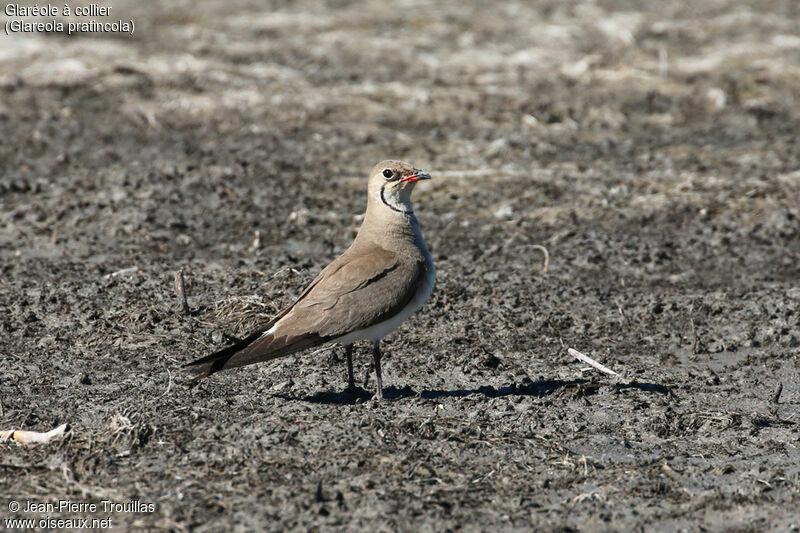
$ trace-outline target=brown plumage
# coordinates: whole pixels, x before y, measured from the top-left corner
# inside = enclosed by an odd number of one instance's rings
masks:
[[[346,348],[349,387],[354,389],[351,343],[362,339],[372,340],[378,385],[375,397],[382,398],[382,383],[380,367],[380,340],[408,316],[420,308],[431,292],[435,276],[435,269],[422,237],[410,200],[410,195],[415,183],[430,176],[406,163],[395,161],[384,161],[373,168],[368,184],[368,206],[361,229],[351,246],[338,258],[326,267],[295,301],[260,329],[233,345],[187,365],[188,370],[202,378],[218,371],[269,360],[329,342],[341,342]]]

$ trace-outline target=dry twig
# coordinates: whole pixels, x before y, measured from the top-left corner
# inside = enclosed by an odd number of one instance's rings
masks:
[[[103,278],[106,279],[110,279],[129,275],[134,274],[139,272],[139,267],[131,267],[123,269],[104,275]]]
[[[548,271],[549,263],[549,253],[546,247],[541,245],[535,244],[533,245],[526,245],[537,250],[541,251],[543,255],[543,260],[542,273],[546,273]]]
[[[181,303],[184,314],[190,314],[190,310],[185,292],[185,287],[184,280],[183,269],[177,270],[174,275],[175,285],[175,290],[179,300],[179,303]]]
[[[600,363],[576,350],[569,348],[568,353],[579,360],[588,364],[600,371],[607,374],[619,377],[619,374],[605,366]]]
[[[498,251],[505,253],[518,237],[523,236],[519,233],[514,233],[501,245],[495,245],[486,249],[483,254],[479,257],[478,261],[480,261],[487,257],[495,255]],[[547,273],[549,266],[549,251],[545,246],[537,244],[524,244],[518,247],[521,248],[532,248],[539,251],[543,254],[543,262],[541,270],[542,273]]]

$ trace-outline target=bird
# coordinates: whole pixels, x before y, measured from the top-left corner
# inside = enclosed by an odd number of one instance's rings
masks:
[[[250,335],[232,345],[183,366],[198,381],[219,371],[271,360],[325,344],[336,343],[344,346],[348,373],[348,392],[356,392],[353,372],[353,342],[371,340],[377,390],[371,399],[378,400],[383,398],[380,342],[411,315],[421,309],[432,293],[436,277],[436,270],[413,209],[411,194],[417,182],[431,179],[431,175],[403,161],[385,160],[373,167],[367,183],[367,209],[361,226],[350,247],[320,272],[295,301]]]

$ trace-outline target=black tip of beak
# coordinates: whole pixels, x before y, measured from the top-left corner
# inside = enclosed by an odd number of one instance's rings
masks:
[[[424,180],[431,179],[431,177],[428,173],[418,169],[414,169],[414,173],[418,180]]]

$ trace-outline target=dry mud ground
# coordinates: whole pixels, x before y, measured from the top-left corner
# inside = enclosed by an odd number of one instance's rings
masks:
[[[0,427],[45,430],[67,421],[74,431],[63,441],[35,448],[0,443],[0,495],[13,500],[155,503],[154,512],[13,513],[0,501],[0,517],[109,517],[119,530],[361,530],[370,531],[677,530],[796,531],[800,525],[800,207],[800,6],[792,0],[681,2],[547,1],[493,5],[480,2],[141,2],[113,1],[116,17],[135,20],[135,35],[0,34]],[[406,158],[435,176],[416,190],[417,212],[439,270],[437,287],[426,308],[386,340],[388,401],[377,403],[343,394],[345,369],[334,347],[224,374],[189,389],[177,369],[264,321],[350,243],[364,207],[366,172],[386,157]],[[565,352],[572,346],[624,374],[617,380],[587,369]],[[191,315],[182,312],[173,288],[173,273],[184,268]],[[367,347],[357,353],[357,374],[373,388]],[[537,243],[550,250],[550,270],[543,274]]]

